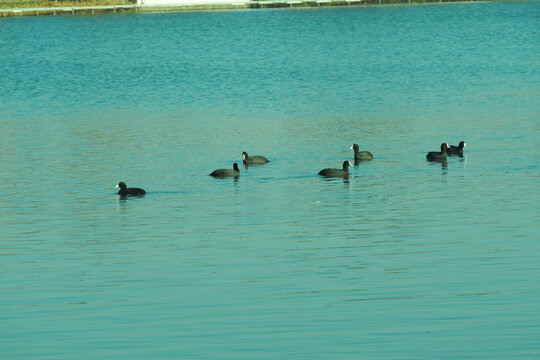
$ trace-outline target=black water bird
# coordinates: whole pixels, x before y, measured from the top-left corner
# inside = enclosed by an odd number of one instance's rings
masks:
[[[319,175],[327,177],[348,177],[349,173],[348,167],[351,165],[350,161],[344,161],[343,164],[343,169],[340,169],[326,168],[320,171],[318,174]]]
[[[463,141],[461,141],[458,146],[450,145],[448,149],[447,150],[447,154],[450,155],[457,155],[461,157],[463,157],[463,152],[466,147],[466,143]]]
[[[439,162],[448,160],[447,159],[447,154],[448,144],[446,143],[442,143],[441,146],[441,151],[439,152],[435,152],[435,151],[427,153],[426,157],[428,161],[439,161]]]
[[[269,162],[269,161],[266,157],[262,156],[249,156],[247,152],[243,152],[242,155],[243,159],[243,163],[246,165],[251,165],[264,164]]]
[[[119,188],[118,195],[123,196],[121,197],[132,196],[141,196],[145,195],[146,191],[140,188],[127,188],[126,184],[123,182],[119,182],[116,186],[116,188]]]
[[[233,164],[233,169],[218,169],[209,174],[211,176],[220,178],[229,177],[237,177],[241,174],[240,173],[237,162]]]
[[[362,161],[372,160],[373,159],[373,155],[371,152],[367,151],[359,151],[359,148],[358,144],[353,144],[350,148],[350,149],[354,149],[354,154],[355,164]]]

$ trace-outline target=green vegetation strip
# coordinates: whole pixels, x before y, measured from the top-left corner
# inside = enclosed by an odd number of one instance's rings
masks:
[[[99,6],[97,7],[116,5],[132,5],[136,4],[136,0],[90,0],[76,1],[68,0],[64,1],[60,0],[0,0],[0,9],[14,9],[37,8],[60,7],[80,7]]]
[[[244,3],[231,0],[231,4],[195,4],[155,6],[136,6],[136,0],[104,0],[68,1],[56,0],[52,1],[0,0],[0,17],[23,16],[60,15],[93,14],[139,12],[172,12],[240,9],[260,9],[294,7],[307,7],[351,6],[378,5],[415,4],[430,3],[465,2],[484,1],[488,0],[332,0],[320,0],[308,1],[294,0],[272,1],[248,1]]]

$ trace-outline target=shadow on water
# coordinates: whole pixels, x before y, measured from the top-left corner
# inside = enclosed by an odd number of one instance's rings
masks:
[[[345,176],[343,177],[321,177],[322,180],[329,183],[332,182],[343,182],[343,184],[350,185],[350,176]]]
[[[121,195],[117,193],[114,193],[114,195],[118,196],[118,200],[126,201],[127,200],[135,200],[142,199],[148,197],[163,195],[186,195],[190,193],[191,192],[185,191],[154,191],[150,192],[146,192],[146,194],[142,195],[135,196],[127,195]]]
[[[355,159],[354,162],[354,166],[358,166],[363,163],[366,164],[367,164],[371,161],[374,161],[370,159],[370,160]]]
[[[250,167],[257,168],[268,166],[268,163],[264,163],[256,164],[258,163],[248,164],[250,165],[243,163],[243,165],[242,166],[244,170],[248,170]]]
[[[122,202],[129,200],[133,200],[140,199],[145,197],[145,195],[137,196],[131,196],[115,194],[116,195],[118,196],[118,200]]]
[[[458,155],[460,156],[451,156],[449,157],[445,160],[434,161],[426,160],[434,166],[438,163],[441,166],[442,174],[448,174],[448,168],[449,160],[452,161],[452,158],[455,158],[457,162],[461,163],[466,164],[466,157],[462,155]]]
[[[443,175],[448,173],[448,161],[446,160],[425,160],[432,166],[437,166],[437,164],[440,164]]]
[[[232,179],[235,184],[237,184],[239,180],[240,176],[230,176],[228,177],[214,177],[219,181],[230,181]]]

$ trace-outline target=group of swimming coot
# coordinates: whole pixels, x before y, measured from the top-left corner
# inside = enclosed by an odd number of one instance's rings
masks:
[[[466,146],[465,142],[461,141],[458,146],[450,145],[450,146],[446,143],[442,143],[440,149],[442,150],[439,152],[435,151],[429,152],[426,156],[427,160],[430,161],[444,162],[447,160],[447,156],[457,155],[458,156],[463,157],[463,152]]]
[[[219,169],[215,170],[208,175],[218,178],[231,177],[236,177],[240,175],[238,164],[234,162],[233,169]],[[260,165],[270,162],[266,157],[257,155],[258,156],[249,156],[247,152],[244,151],[242,154],[243,162],[245,166],[254,165]]]
[[[320,173],[317,174],[326,177],[338,177],[347,178],[349,174],[349,167],[353,164],[347,160],[343,162],[342,169],[326,168],[318,172]],[[349,148],[354,150],[354,160],[356,165],[363,161],[368,161],[373,159],[373,154],[368,151],[360,151],[358,144],[354,144]]]
[[[463,158],[463,152],[466,146],[465,142],[461,141],[457,146],[449,145],[446,143],[441,143],[441,152],[433,151],[427,153],[426,157],[428,161],[445,162],[448,156],[457,155]],[[347,178],[349,174],[349,167],[353,164],[347,160],[343,162],[342,169],[326,168],[320,171],[318,175],[326,177],[336,177]],[[235,162],[232,169],[217,169],[208,175],[217,178],[237,177],[241,174],[237,163]],[[121,197],[134,196],[142,196],[146,194],[146,191],[140,188],[128,188],[124,182],[119,182],[116,187],[120,189],[118,193]],[[243,163],[245,166],[254,165],[261,165],[270,162],[266,157],[258,155],[256,156],[249,156],[247,152],[242,152]],[[368,161],[373,159],[373,154],[368,151],[360,151],[358,144],[353,144],[350,148],[354,150],[354,160],[356,165],[363,161]]]

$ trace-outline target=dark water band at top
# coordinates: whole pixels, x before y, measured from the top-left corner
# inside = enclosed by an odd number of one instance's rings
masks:
[[[270,1],[248,1],[244,3],[231,1],[231,3],[213,4],[144,5],[121,5],[99,6],[75,6],[28,8],[18,8],[0,9],[0,17],[44,16],[69,15],[83,15],[125,13],[179,12],[194,11],[230,10],[251,9],[292,8],[313,8],[322,7],[355,6],[391,5],[414,4],[443,3],[466,2],[484,2],[487,0],[329,0],[307,1],[296,0]]]

